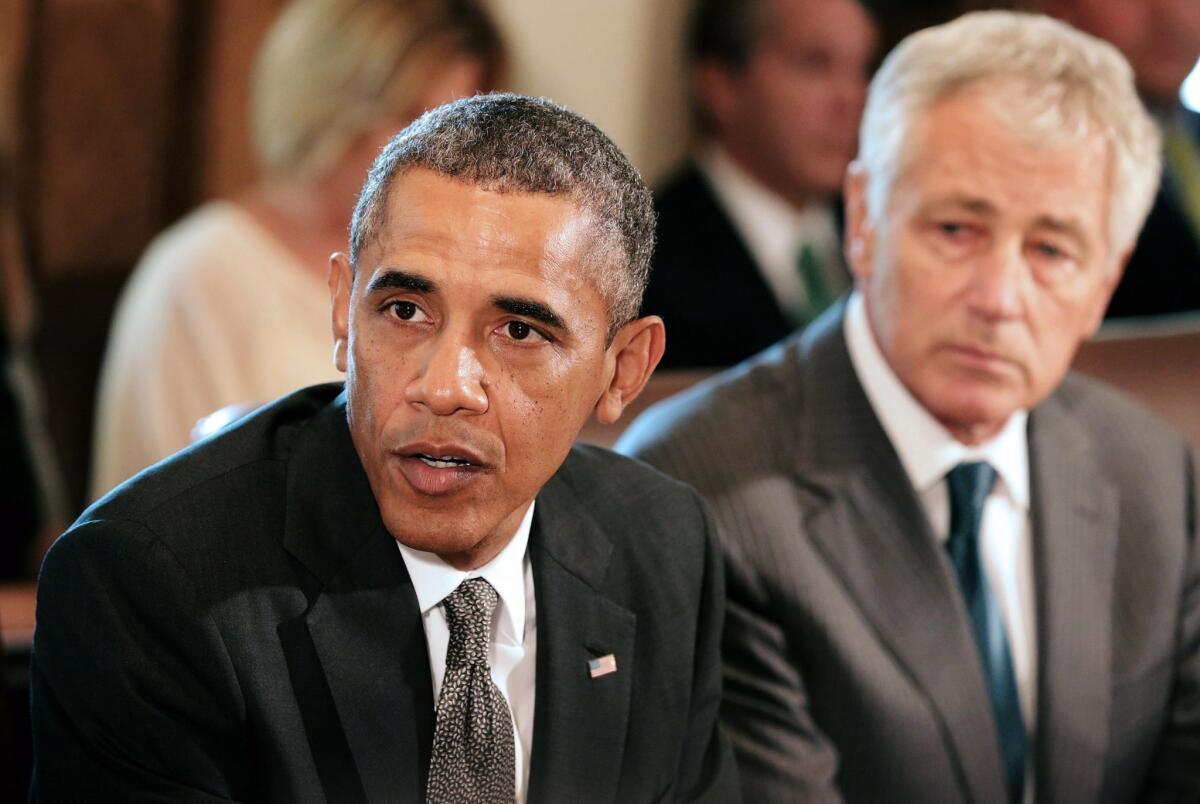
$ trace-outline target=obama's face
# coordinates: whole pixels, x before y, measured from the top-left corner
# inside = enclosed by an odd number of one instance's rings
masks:
[[[350,432],[387,527],[396,540],[465,568],[487,563],[509,541],[538,491],[561,465],[584,422],[593,414],[611,422],[643,385],[663,351],[662,323],[656,318],[639,319],[622,327],[610,341],[608,305],[592,281],[598,259],[592,218],[567,196],[487,190],[428,170],[413,169],[395,178],[379,236],[363,250],[356,271],[343,255],[335,255],[330,274],[337,365],[347,373]]]

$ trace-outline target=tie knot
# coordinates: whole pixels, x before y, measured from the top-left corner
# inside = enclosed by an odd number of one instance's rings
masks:
[[[464,581],[449,595],[443,600],[450,636],[447,654],[447,669],[472,664],[486,664],[492,615],[499,599],[496,590],[484,578],[473,578]]]
[[[985,501],[993,488],[997,475],[996,470],[987,462],[960,463],[946,475],[950,499],[951,518],[950,529],[951,539],[958,537],[974,537],[978,531]]]

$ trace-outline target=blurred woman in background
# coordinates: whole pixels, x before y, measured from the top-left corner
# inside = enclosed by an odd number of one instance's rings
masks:
[[[371,162],[389,138],[427,109],[462,96],[494,88],[504,67],[504,50],[498,32],[482,8],[469,0],[295,0],[273,25],[258,55],[251,102],[253,141],[263,178],[239,199],[206,203],[157,237],[136,267],[117,307],[99,383],[91,485],[96,498],[141,469],[187,445],[197,420],[225,406],[262,403],[303,385],[340,378],[333,365],[326,272],[330,253],[347,249],[348,219]]]

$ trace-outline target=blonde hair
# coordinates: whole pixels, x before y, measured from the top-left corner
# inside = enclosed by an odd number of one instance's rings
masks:
[[[504,57],[500,35],[483,9],[470,0],[295,0],[285,9],[271,29],[259,53],[254,75],[251,105],[252,136],[259,164],[266,173],[316,176],[336,163],[361,134],[389,115],[417,115],[424,109],[414,108],[422,91],[443,64],[456,56],[474,57],[483,64],[485,89],[499,79]]]
[[[1072,144],[1098,132],[1107,141],[1112,170],[1108,208],[1108,243],[1113,261],[1132,247],[1152,204],[1161,173],[1161,148],[1159,131],[1137,95],[1132,69],[1112,45],[1045,16],[1017,12],[988,11],[967,14],[949,23],[920,31],[908,37],[888,56],[871,83],[861,126],[858,161],[868,174],[867,205],[872,220],[882,220],[893,182],[906,168],[919,118],[940,100],[968,86],[981,86],[1000,122],[1017,135],[1035,142]]]

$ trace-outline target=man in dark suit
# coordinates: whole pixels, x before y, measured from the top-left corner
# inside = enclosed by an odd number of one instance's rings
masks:
[[[856,0],[699,0],[693,11],[688,42],[695,118],[704,140],[697,154],[655,194],[659,220],[653,268],[643,310],[664,317],[670,336],[663,365],[672,368],[730,365],[760,350],[813,318],[850,284],[840,254],[840,220],[835,201],[847,163],[853,156],[864,93],[876,36],[872,20]]]
[[[727,800],[736,793],[731,756],[717,729],[722,582],[715,541],[696,493],[632,461],[571,443],[590,414],[612,422],[644,384],[664,349],[662,321],[636,317],[653,239],[650,194],[620,151],[593,125],[546,101],[497,94],[463,100],[428,113],[390,142],[372,169],[352,220],[350,254],[330,258],[334,362],[347,373],[346,385],[302,389],[134,478],[97,503],[57,542],[43,565],[32,675],[36,801],[586,801]]]
[[[1200,310],[1200,113],[1181,104],[1180,88],[1200,57],[1200,9],[1193,0],[1042,0],[1042,10],[1115,45],[1126,57],[1134,70],[1141,95],[1162,127],[1164,135],[1164,168],[1161,186],[1123,277],[1112,298],[1106,315],[1111,318],[1153,315]]]
[[[1114,392],[1066,372],[1078,345],[1097,328],[1157,183],[1158,138],[1121,56],[1108,45],[1044,17],[990,11],[914,34],[885,61],[868,94],[860,153],[847,178],[847,252],[857,284],[848,301],[754,360],[647,412],[618,446],[697,486],[713,506],[727,559],[724,721],[734,743],[746,800],[881,802],[1099,802],[1200,801],[1200,463],[1181,437]]]

